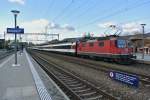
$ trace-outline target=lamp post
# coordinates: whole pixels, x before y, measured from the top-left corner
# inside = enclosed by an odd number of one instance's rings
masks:
[[[4,31],[4,49],[6,49],[5,44],[6,46],[6,33]]]
[[[15,32],[15,65],[17,65],[17,34]],[[21,11],[14,10],[10,11],[14,14],[15,26],[16,29],[17,27],[17,16],[20,12]]]
[[[142,28],[142,35],[143,33],[142,38],[142,45],[143,49],[142,54],[142,59],[144,59],[144,35],[145,31],[144,28],[146,24],[141,24]]]
[[[45,27],[45,34],[47,34],[48,26],[47,24]]]

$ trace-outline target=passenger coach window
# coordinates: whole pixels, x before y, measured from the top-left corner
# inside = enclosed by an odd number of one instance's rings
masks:
[[[94,43],[89,43],[89,46],[92,47],[94,46]]]
[[[71,49],[71,45],[65,45],[63,46],[54,46],[54,49]]]
[[[102,47],[104,46],[104,42],[99,42],[99,46]]]

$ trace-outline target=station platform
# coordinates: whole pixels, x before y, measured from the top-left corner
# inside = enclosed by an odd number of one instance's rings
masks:
[[[134,54],[136,55],[136,60],[139,62],[143,63],[150,64],[150,54],[144,54],[144,59],[142,59],[142,55],[143,54],[139,53]]]
[[[15,62],[14,57],[15,59],[14,54],[9,56],[4,59],[0,60],[0,100],[52,100],[50,95],[47,91],[47,90],[44,85],[35,69],[33,64],[32,63],[30,59],[30,57],[26,51],[24,50],[22,54],[20,55],[18,52],[18,62],[19,66],[13,66],[14,62]]]

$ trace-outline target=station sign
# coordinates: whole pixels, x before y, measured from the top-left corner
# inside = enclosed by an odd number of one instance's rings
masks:
[[[118,81],[123,83],[129,85],[136,87],[138,87],[139,83],[139,78],[135,75],[128,74],[123,72],[115,71],[110,71],[109,74],[110,78],[111,78]]]
[[[9,33],[16,34],[14,33],[19,34],[24,34],[24,29],[22,28],[7,28],[7,33]]]

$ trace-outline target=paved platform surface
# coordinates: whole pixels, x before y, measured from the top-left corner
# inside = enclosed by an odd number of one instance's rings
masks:
[[[0,55],[5,53],[6,51],[7,50],[1,49],[0,50]]]
[[[18,61],[20,65],[21,66],[12,66],[12,65],[14,62],[14,55],[12,55],[6,58],[1,61],[0,62],[0,100],[40,100],[40,97],[37,91],[37,87],[36,86],[33,78],[32,75],[31,71],[29,67],[30,65],[28,61],[25,53],[21,54],[23,55],[18,55]]]
[[[143,54],[139,53],[134,54],[136,55],[136,58],[137,62],[148,64],[150,64],[150,54],[144,54],[144,59],[142,59],[142,55]]]
[[[150,61],[150,54],[144,54],[144,59],[142,59],[142,54],[138,53],[135,55],[137,56],[137,60],[139,60]]]

